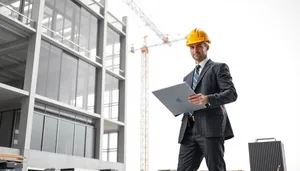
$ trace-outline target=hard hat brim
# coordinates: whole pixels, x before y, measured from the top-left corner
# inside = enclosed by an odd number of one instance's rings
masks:
[[[190,46],[194,44],[198,44],[199,43],[204,42],[204,40],[200,40],[202,41],[197,41],[186,43],[186,46]],[[205,42],[208,42],[206,43],[211,44],[211,41],[210,40],[206,40]]]

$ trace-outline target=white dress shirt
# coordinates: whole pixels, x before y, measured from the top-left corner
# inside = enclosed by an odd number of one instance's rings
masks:
[[[199,68],[199,73],[198,73],[200,77],[201,70],[202,71],[206,64],[209,59],[208,57],[204,59],[204,60],[197,64],[198,65],[202,66]],[[207,107],[210,107],[210,104],[209,101],[207,105],[206,103]],[[196,66],[195,65],[195,67],[196,67]]]
[[[198,65],[200,65],[199,72],[198,74],[200,75],[201,72],[205,65],[209,59],[208,57],[204,59],[204,60],[197,64]],[[196,67],[196,66],[195,65],[195,67]]]

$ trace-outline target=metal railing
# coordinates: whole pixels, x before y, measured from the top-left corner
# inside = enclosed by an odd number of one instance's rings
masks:
[[[86,49],[72,41],[68,39],[56,32],[43,25],[42,27],[48,31],[52,33],[50,34],[53,36],[48,36],[50,35],[46,34],[43,32],[46,36],[53,38],[57,41],[62,43],[67,46],[73,50],[74,50],[80,54],[81,54],[81,53],[83,50],[83,52],[87,53],[89,55],[83,55],[90,58],[90,59],[92,58],[96,58],[93,60],[91,60],[100,64],[101,58],[95,54],[93,53],[92,53]],[[69,46],[62,42],[66,41],[72,44],[73,46],[74,47],[70,46]],[[55,39],[54,36],[58,36],[62,41]],[[82,51],[79,51],[81,50],[82,50]]]
[[[108,65],[107,63],[114,58],[120,57],[120,50],[118,53],[110,55],[106,55],[105,59],[104,60],[104,64],[106,68],[107,69],[113,72],[114,73],[119,74],[117,75],[125,76],[124,71],[120,69],[120,64],[114,64]]]
[[[91,0],[101,8],[104,8],[103,4],[100,4],[102,3],[95,1],[97,0]]]
[[[106,69],[118,75],[120,75],[124,77],[125,76],[124,72],[125,73],[124,71],[120,69],[120,65],[118,64],[116,65],[105,65]]]
[[[123,27],[126,26],[126,25],[111,13],[112,12],[107,11],[108,15],[107,17],[107,21],[119,30],[124,32]],[[94,11],[97,13],[101,13],[99,14],[104,15],[104,5],[99,2],[95,0],[92,0],[93,3],[86,3],[89,1],[83,0],[79,0],[89,7]],[[94,6],[95,5],[97,6]]]
[[[0,13],[11,17],[12,18],[21,22],[25,24],[25,25],[29,25],[30,27],[35,28],[35,22],[34,20],[15,10],[11,7],[8,5],[6,5],[1,2],[0,3]],[[3,7],[7,9],[8,10],[3,10]],[[25,22],[24,20],[25,18]]]
[[[127,26],[125,24],[116,17],[110,12],[108,11],[107,21],[119,30],[124,32],[123,28],[125,27],[123,26]]]
[[[94,11],[97,13],[101,13],[99,14],[103,15],[104,9],[103,3],[102,5],[101,3],[96,1],[97,0],[92,0],[93,3],[87,3],[92,1],[82,0],[80,0],[80,1],[89,7]]]

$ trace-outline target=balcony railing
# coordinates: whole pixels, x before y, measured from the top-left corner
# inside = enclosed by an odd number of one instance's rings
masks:
[[[94,11],[97,13],[100,13],[103,17],[104,13],[104,8],[103,4],[100,3],[100,0],[79,0],[89,7]],[[108,14],[107,21],[119,30],[124,32],[124,31],[123,27],[124,29],[125,24],[117,18],[110,12],[108,10]]]
[[[30,27],[34,28],[36,27],[35,25],[35,21],[21,13],[15,10],[11,7],[2,3],[1,1],[0,4],[0,13],[2,14],[10,17],[25,24],[26,25],[30,26]]]
[[[79,0],[89,7],[94,11],[97,13],[100,13],[103,17],[104,13],[104,8],[103,4],[102,4],[96,0]]]
[[[67,46],[73,50],[92,60],[93,61],[98,63],[101,64],[101,58],[95,54],[91,52],[79,45],[68,39],[56,32],[50,29],[43,25],[43,28],[46,29],[46,34],[44,30],[43,32],[44,34],[45,35],[54,39],[54,37],[56,38],[55,40],[61,43],[63,42],[63,44]],[[47,32],[51,32],[50,33],[51,36],[48,35]],[[57,39],[58,36],[61,39]],[[67,42],[68,42],[68,44],[64,43]]]
[[[119,30],[123,32],[124,32],[124,26],[126,26],[126,25],[112,14],[108,11],[108,14],[107,21],[110,23]]]
[[[125,76],[124,71],[120,69],[120,65],[110,65],[106,66],[106,69],[109,70],[114,73],[118,75],[120,75],[124,77]]]

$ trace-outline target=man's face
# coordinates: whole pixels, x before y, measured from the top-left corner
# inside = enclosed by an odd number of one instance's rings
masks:
[[[190,52],[195,61],[200,62],[206,58],[207,56],[207,52],[209,48],[209,46],[204,43],[200,42],[202,43],[193,44],[189,46],[190,48]]]

